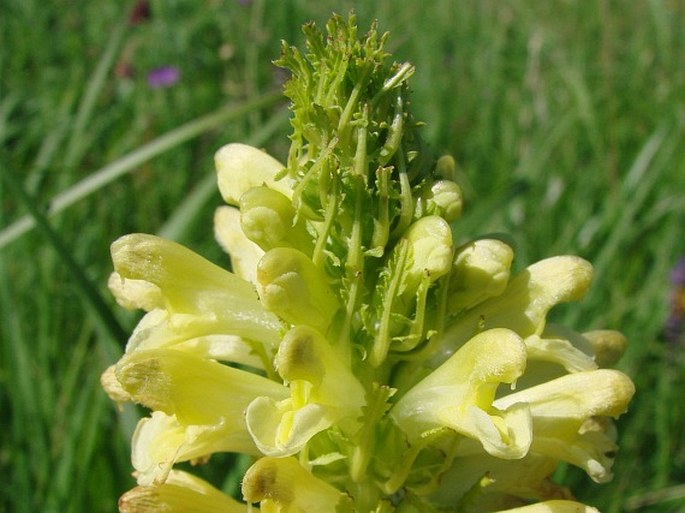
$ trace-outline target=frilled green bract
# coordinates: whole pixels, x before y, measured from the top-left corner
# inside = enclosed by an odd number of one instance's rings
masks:
[[[608,481],[617,447],[613,419],[624,413],[635,389],[629,377],[610,368],[624,351],[625,339],[614,331],[579,332],[546,322],[547,313],[557,304],[580,299],[589,287],[593,267],[573,255],[549,258],[513,273],[513,248],[498,239],[466,239],[458,226],[463,202],[452,157],[435,158],[419,138],[420,124],[411,116],[408,83],[415,67],[391,62],[375,26],[363,37],[358,37],[355,18],[332,17],[324,34],[307,24],[307,53],[285,45],[278,63],[292,74],[284,89],[292,104],[292,142],[285,166],[260,150],[234,142],[216,153],[219,189],[227,204],[216,211],[215,236],[232,258],[232,273],[175,243],[145,234],[126,235],[111,245],[115,270],[109,285],[122,306],[147,310],[128,343],[124,357],[103,375],[102,383],[114,401],[136,401],[153,411],[137,425],[132,444],[132,459],[138,486],[121,497],[121,512],[229,511],[297,513],[484,512],[556,513],[597,511],[574,501],[570,491],[549,479],[560,461],[580,467],[596,482]],[[254,459],[242,480],[242,502],[198,479],[173,467],[180,462],[204,463],[216,452],[245,453]]]

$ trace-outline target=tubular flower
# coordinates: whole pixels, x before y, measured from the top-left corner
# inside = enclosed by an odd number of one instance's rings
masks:
[[[627,375],[607,368],[617,362],[625,348],[625,337],[611,330],[580,332],[546,322],[548,312],[558,304],[581,299],[591,283],[592,266],[575,256],[554,256],[515,272],[513,248],[496,239],[455,240],[463,201],[452,157],[433,158],[419,137],[419,124],[409,112],[408,81],[415,69],[408,63],[390,63],[375,25],[360,39],[354,18],[332,17],[325,36],[313,25],[306,25],[307,54],[284,44],[278,64],[292,72],[284,91],[292,102],[292,143],[285,163],[247,145],[229,144],[215,153],[219,190],[226,203],[215,214],[215,236],[232,260],[230,272],[173,242],[142,234],[127,235],[112,243],[114,272],[108,284],[120,305],[147,311],[129,339],[122,359],[103,374],[102,385],[115,402],[134,401],[152,410],[135,429],[131,454],[138,486],[120,498],[121,512],[190,511],[253,511],[291,513],[365,512],[556,513],[597,511],[574,501],[572,493],[549,478],[561,461],[580,467],[596,482],[608,481],[617,447],[613,420],[626,410],[635,388]],[[243,453],[253,460],[242,480],[242,501],[229,497],[198,478],[174,469],[177,462],[205,463],[217,452]]]

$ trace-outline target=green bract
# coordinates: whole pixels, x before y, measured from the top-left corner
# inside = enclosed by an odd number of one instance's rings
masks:
[[[546,322],[547,313],[557,304],[580,299],[591,284],[592,266],[573,255],[548,258],[512,275],[513,249],[495,239],[464,239],[458,224],[463,202],[452,157],[435,158],[419,138],[419,123],[411,116],[407,81],[415,71],[409,63],[391,63],[375,27],[359,39],[354,18],[332,17],[324,35],[313,25],[306,25],[307,53],[285,45],[278,63],[292,73],[284,91],[292,102],[292,143],[285,164],[252,147],[232,143],[216,152],[219,189],[228,205],[216,210],[215,236],[231,256],[233,273],[222,269],[175,243],[143,234],[126,235],[111,245],[115,269],[109,285],[122,306],[147,310],[119,362],[103,375],[103,385],[115,401],[135,401],[153,410],[134,432],[132,459],[139,485],[120,499],[123,512],[199,511],[253,511],[257,502],[262,513],[518,512],[525,513],[596,511],[573,501],[568,491],[549,480],[559,461],[577,465],[598,483],[608,480],[616,447],[612,419],[625,411],[635,389],[623,373],[603,368],[618,361],[626,341],[617,331],[595,331],[583,334]],[[254,458],[242,481],[243,503],[172,467],[180,461],[205,462],[215,452],[240,452]]]

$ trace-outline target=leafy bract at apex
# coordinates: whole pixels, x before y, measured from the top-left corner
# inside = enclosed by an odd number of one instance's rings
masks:
[[[356,18],[352,15],[347,19],[335,14],[326,24],[326,35],[312,23],[304,26],[307,50],[304,56],[297,48],[283,44],[281,57],[276,64],[291,71],[291,76],[285,86],[285,93],[292,101],[292,143],[288,160],[288,173],[295,182],[295,189],[303,211],[311,217],[323,217],[333,180],[340,178],[347,184],[353,183],[352,177],[359,175],[377,201],[387,193],[391,197],[400,195],[399,173],[407,173],[415,183],[426,170],[418,168],[421,144],[416,131],[417,124],[408,111],[409,104],[407,82],[415,70],[410,63],[389,63],[390,54],[384,50],[387,34],[379,35],[375,21],[364,38],[358,38]],[[392,168],[397,187],[396,195],[377,186],[377,179],[387,167]]]

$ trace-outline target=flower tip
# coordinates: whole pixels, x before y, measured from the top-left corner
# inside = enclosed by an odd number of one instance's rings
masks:
[[[163,484],[154,486],[137,486],[120,497],[119,502],[119,513],[185,513],[189,512],[206,513],[220,512],[227,513],[240,513],[245,511],[245,505],[226,495],[203,480],[185,472],[172,470],[167,481]]]
[[[277,180],[276,176],[284,169],[283,165],[265,152],[251,146],[239,143],[231,143],[219,149],[215,154],[215,165],[218,177],[218,186],[223,199],[231,205],[238,206],[240,198],[250,188],[263,185],[282,193],[288,197],[292,197],[292,191],[288,183],[284,180]]]
[[[601,513],[596,508],[573,501],[569,500],[551,500],[516,508],[504,510],[496,513]]]
[[[618,362],[626,350],[627,344],[627,338],[621,333],[614,330],[597,330],[588,332],[582,334],[590,343],[595,355],[595,361],[598,366],[603,368],[612,366]]]
[[[132,401],[132,397],[123,387],[117,378],[115,374],[116,365],[111,365],[101,374],[100,381],[102,387],[105,391],[110,399],[119,404]]]
[[[340,511],[350,511],[345,505],[349,506],[350,498],[332,486],[319,479],[300,465],[295,458],[281,458],[265,457],[256,461],[247,471],[242,482],[242,493],[245,500],[250,503],[262,502],[262,506],[271,506],[270,511],[293,512],[315,511],[319,513],[334,513]]]

